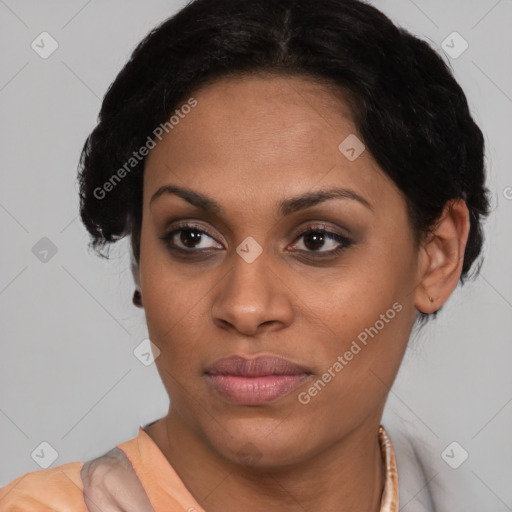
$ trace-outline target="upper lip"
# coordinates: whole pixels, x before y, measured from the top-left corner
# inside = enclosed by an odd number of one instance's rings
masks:
[[[258,377],[272,375],[298,375],[312,373],[305,367],[297,364],[287,359],[280,357],[268,355],[264,355],[253,358],[248,358],[241,356],[235,355],[216,360],[215,362],[206,368],[205,373],[209,375],[228,375],[246,377]]]

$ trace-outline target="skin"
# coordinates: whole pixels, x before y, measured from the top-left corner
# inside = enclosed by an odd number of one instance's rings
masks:
[[[161,351],[155,362],[171,402],[167,415],[146,429],[201,506],[209,512],[236,510],[255,511],[268,510],[379,511],[385,476],[378,440],[378,430],[387,395],[399,369],[418,311],[435,312],[449,297],[459,280],[469,228],[469,213],[463,200],[448,204],[434,232],[415,248],[404,196],[365,150],[355,161],[349,161],[337,147],[349,135],[358,133],[344,98],[302,76],[227,77],[194,92],[198,105],[150,151],[145,164],[140,263],[134,274],[141,291],[150,339]],[[300,388],[266,405],[248,406],[231,404],[209,386],[203,370],[217,358],[233,355],[275,354],[306,366],[314,373]],[[298,394],[307,390],[348,349],[357,335],[374,324],[397,302],[403,307],[308,404],[299,403]],[[366,199],[372,208],[350,199],[331,199],[280,218],[277,207],[284,198],[335,187],[347,187]],[[196,245],[211,252],[195,258],[172,252],[160,237],[189,220],[207,232]],[[163,185],[185,186],[218,202],[223,211],[214,215],[201,210],[174,194],[163,194],[150,205],[151,196]],[[307,236],[298,237],[306,228],[323,226],[329,231],[347,236],[353,243],[337,256],[320,257],[341,245],[328,237],[316,247]],[[264,250],[251,264],[238,255],[235,249],[250,235]],[[248,464],[237,452],[250,442],[258,456]],[[194,245],[184,246],[180,233],[172,239],[179,247],[198,253]]]

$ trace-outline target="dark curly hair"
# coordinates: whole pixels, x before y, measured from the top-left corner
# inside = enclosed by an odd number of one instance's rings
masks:
[[[471,116],[465,95],[443,59],[426,43],[398,26],[377,9],[359,0],[193,0],[176,14],[151,31],[137,46],[126,64],[110,86],[103,100],[97,124],[85,142],[79,163],[80,216],[92,239],[90,245],[101,257],[104,246],[130,234],[133,261],[139,263],[144,158],[140,158],[127,173],[126,164],[138,149],[155,139],[154,129],[167,121],[174,110],[195,91],[219,78],[255,73],[305,77],[333,88],[349,100],[354,121],[366,147],[379,165],[404,194],[416,244],[435,227],[446,203],[453,199],[464,199],[470,214],[470,229],[460,280],[462,284],[482,249],[483,239],[482,221],[489,213],[490,204],[485,179],[483,134]],[[420,312],[420,323],[430,315]]]

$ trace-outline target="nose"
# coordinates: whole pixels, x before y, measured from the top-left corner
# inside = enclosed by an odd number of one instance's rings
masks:
[[[212,307],[212,318],[216,326],[225,329],[233,329],[245,335],[253,336],[264,331],[281,329],[291,324],[293,317],[292,295],[278,269],[272,267],[264,251],[256,260],[250,263],[235,253],[231,256],[232,263],[231,268],[221,281],[213,300]]]

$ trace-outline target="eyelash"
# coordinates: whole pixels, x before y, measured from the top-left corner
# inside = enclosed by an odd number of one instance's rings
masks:
[[[338,248],[330,251],[299,251],[308,254],[313,254],[318,253],[317,258],[333,257],[339,255],[353,244],[353,241],[346,237],[335,232],[328,231],[325,225],[319,226],[308,226],[295,237],[294,243],[309,234],[318,233],[327,238],[335,241],[341,244]],[[193,224],[185,223],[174,228],[161,237],[161,239],[169,250],[190,256],[202,252],[206,252],[210,249],[185,249],[175,246],[172,241],[174,235],[183,231],[195,231],[201,234],[204,234],[215,240],[207,231]]]

